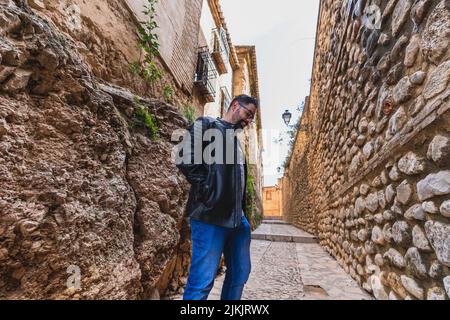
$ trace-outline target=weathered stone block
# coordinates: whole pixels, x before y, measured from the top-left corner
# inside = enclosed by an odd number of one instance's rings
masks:
[[[430,74],[425,84],[423,92],[424,97],[428,100],[434,97],[445,90],[449,81],[450,75],[450,61],[445,61],[433,70]]]
[[[412,187],[407,180],[405,180],[397,187],[396,192],[397,194],[396,198],[398,202],[405,205],[406,204],[410,201],[412,193]]]
[[[392,67],[389,71],[386,77],[386,83],[390,85],[394,85],[397,84],[401,77],[403,73],[404,66],[402,62],[400,62]]]
[[[381,245],[384,245],[385,243],[385,239],[382,231],[379,226],[375,226],[372,230],[372,234],[371,239],[374,243]]]
[[[399,275],[394,272],[389,272],[387,279],[388,285],[392,288],[396,295],[397,295],[402,299],[404,299],[408,294],[402,283]]]
[[[412,235],[413,245],[419,249],[420,250],[426,252],[431,252],[432,250],[427,239],[425,234],[421,227],[419,225],[415,225],[412,231]]]
[[[426,164],[425,159],[419,156],[413,152],[409,152],[399,160],[398,164],[398,168],[400,172],[410,175],[413,175],[421,173],[425,170],[426,166]]]
[[[425,212],[423,209],[421,204],[415,204],[406,211],[404,215],[405,218],[411,220],[415,219],[418,220],[425,220]]]
[[[425,179],[422,180],[417,183],[417,192],[419,200],[423,201],[433,197],[434,196],[449,194],[450,192],[450,170],[442,171],[437,173],[428,175]]]
[[[391,212],[393,211],[387,210],[383,212],[383,219],[387,221],[390,221],[394,219],[395,218],[393,213]]]
[[[389,121],[389,130],[387,133],[386,138],[389,138],[399,132],[407,122],[407,116],[405,110],[403,106],[401,106],[395,113],[391,118]]]
[[[411,278],[404,275],[401,276],[401,281],[406,290],[415,297],[420,300],[424,300],[424,292],[423,288],[421,288],[415,280]]]
[[[439,261],[435,260],[431,263],[431,265],[428,274],[431,278],[436,279],[438,279],[442,277],[443,271],[443,267],[441,263]]]
[[[364,241],[368,238],[368,234],[366,229],[361,229],[358,233],[357,237],[360,241]]]
[[[409,248],[405,256],[405,259],[407,267],[410,271],[413,274],[419,278],[426,278],[427,274],[427,269],[419,252],[417,248],[413,247]]]
[[[409,44],[406,49],[405,55],[404,64],[408,68],[413,66],[416,61],[419,52],[420,46],[419,42],[420,38],[418,34],[415,34],[411,39]]]
[[[421,47],[425,57],[431,62],[437,65],[448,47],[448,34],[450,27],[448,20],[448,9],[446,6],[446,0],[442,0],[429,15],[426,25],[422,34],[422,38]]]
[[[432,160],[438,164],[442,165],[450,161],[450,137],[443,135],[436,135],[433,139],[429,146],[427,154],[428,159]]]
[[[374,213],[378,208],[379,204],[378,197],[378,193],[374,192],[376,193],[371,193],[365,198],[366,207],[370,212]]]
[[[400,37],[399,37],[397,41],[393,47],[391,51],[391,59],[393,63],[397,62],[401,57],[404,49],[409,40],[410,39],[406,36],[404,35]]]
[[[382,267],[384,264],[384,259],[382,255],[380,254],[376,254],[374,259],[374,263],[375,262],[377,266]]]
[[[407,101],[412,97],[412,95],[414,87],[409,78],[409,76],[404,76],[398,83],[394,88],[393,93],[393,97],[394,103],[398,105]]]
[[[414,5],[411,11],[411,20],[413,21],[414,25],[414,31],[418,30],[418,27],[422,22],[427,13],[430,6],[434,0],[418,0]]]
[[[396,221],[392,227],[392,232],[393,240],[398,244],[404,247],[408,247],[411,242],[411,238],[410,229],[409,225],[404,221]]]
[[[443,202],[440,207],[440,213],[445,217],[450,218],[450,200],[447,200]]]
[[[432,201],[427,201],[422,203],[422,207],[426,213],[434,214],[438,213],[439,210],[435,203]]]
[[[391,204],[396,194],[396,192],[392,184],[388,186],[385,191],[385,196],[387,203]]]
[[[446,276],[443,280],[444,285],[447,295],[448,298],[450,298],[450,276]]]
[[[423,84],[423,83],[425,80],[427,73],[423,71],[418,71],[416,72],[410,76],[410,82],[415,85],[417,86]]]
[[[370,188],[367,184],[363,183],[360,187],[359,190],[362,195],[367,195],[368,192]]]
[[[372,275],[369,280],[372,291],[376,299],[381,300],[386,300],[388,299],[388,295],[384,286],[381,282],[380,278],[376,275]]]
[[[398,268],[402,269],[406,267],[406,263],[404,257],[396,250],[392,248],[390,248],[384,255],[383,257],[389,261],[392,265]]]
[[[413,0],[399,0],[394,10],[392,17],[392,34],[394,37],[398,35],[403,25],[406,21],[409,16],[410,10],[412,6],[413,2]]]
[[[426,235],[436,253],[438,260],[443,264],[450,267],[450,225],[435,221],[427,221],[425,224],[425,229]]]
[[[427,293],[427,300],[446,300],[446,296],[445,292],[442,288],[438,287],[432,287],[434,288],[430,288]]]

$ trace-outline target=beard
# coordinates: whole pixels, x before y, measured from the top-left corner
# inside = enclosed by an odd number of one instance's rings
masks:
[[[245,129],[246,124],[244,120],[242,120],[239,114],[239,111],[235,111],[237,112],[233,113],[232,119],[233,123],[234,124],[239,127],[243,129],[244,127]]]

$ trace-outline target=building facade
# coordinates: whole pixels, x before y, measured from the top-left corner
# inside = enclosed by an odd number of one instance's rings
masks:
[[[250,190],[249,201],[252,204],[251,208],[252,224],[255,228],[260,221],[263,213],[262,196],[263,174],[262,153],[263,147],[261,130],[262,126],[261,121],[261,103],[259,109],[252,124],[245,128],[241,137],[241,142],[246,154],[249,171],[247,190]],[[235,46],[239,65],[239,68],[234,71],[233,76],[233,96],[245,94],[255,97],[260,102],[259,87],[259,82],[257,66],[256,51],[255,46]]]
[[[189,96],[197,111],[197,116],[204,115],[214,117],[221,116],[227,109],[232,99],[232,83],[233,73],[239,66],[235,49],[231,41],[231,37],[227,29],[225,19],[218,0],[159,0],[156,7],[157,11],[156,19],[158,26],[157,33],[160,45],[159,52],[163,65],[173,75],[176,85]],[[143,13],[147,0],[126,0],[127,5],[137,21],[145,21],[146,17]]]
[[[277,185],[273,186],[263,187],[263,218],[272,217],[283,217],[283,208],[282,210],[283,205],[282,194],[282,187],[279,182]],[[279,181],[280,183],[280,178]]]
[[[239,68],[237,59],[235,49],[230,39],[230,35],[227,30],[225,21],[218,1],[205,1],[202,12],[200,22],[199,59],[195,77],[197,88],[197,93],[204,97],[206,103],[204,106],[204,116],[221,117],[227,110],[232,99],[232,79],[234,71]]]

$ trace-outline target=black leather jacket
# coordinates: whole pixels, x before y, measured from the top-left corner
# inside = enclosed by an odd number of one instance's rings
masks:
[[[229,133],[241,127],[227,122],[219,118],[215,119],[208,117],[200,117],[188,129],[191,139],[191,150],[194,150],[194,129],[194,125],[202,129],[195,132],[198,136],[201,131],[202,137],[206,130],[214,128],[220,130],[223,138],[221,142],[223,146],[224,159],[223,163],[218,163],[206,164],[202,156],[202,164],[194,164],[194,157],[193,152],[190,157],[192,163],[184,163],[184,162],[176,165],[186,177],[191,186],[185,214],[193,219],[220,226],[230,228],[235,228],[241,225],[242,210],[245,214],[246,198],[246,181],[244,184],[244,192],[242,192],[241,173],[241,167],[237,162],[237,138],[226,134],[227,128]],[[227,154],[226,150],[234,150],[234,163],[226,163],[226,158]],[[211,141],[202,142],[202,154],[205,149]],[[247,178],[247,166],[244,162],[244,177]]]

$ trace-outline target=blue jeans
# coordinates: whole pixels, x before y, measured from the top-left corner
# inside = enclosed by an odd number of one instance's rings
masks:
[[[221,300],[240,300],[241,298],[244,286],[248,279],[251,270],[250,251],[251,232],[249,223],[245,217],[242,217],[242,223],[239,227],[234,229],[222,227],[190,219],[191,228],[192,252],[190,271],[183,298],[185,300],[206,300],[214,284],[222,254],[224,254],[226,269],[225,279],[222,287]]]

